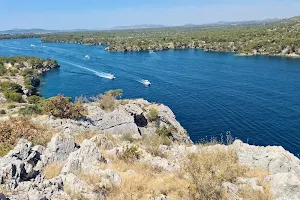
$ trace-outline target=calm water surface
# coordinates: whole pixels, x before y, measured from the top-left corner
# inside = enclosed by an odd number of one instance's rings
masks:
[[[239,57],[229,53],[209,53],[197,50],[164,51],[151,54],[147,52],[139,53],[111,53],[104,51],[102,46],[86,46],[74,44],[54,43],[45,43],[46,48],[40,48],[41,43],[40,39],[22,39],[18,40],[0,40],[0,55],[4,56],[23,55],[29,55],[41,57],[50,57],[59,61],[61,68],[47,73],[43,78],[40,90],[43,96],[50,97],[59,93],[73,97],[83,95],[92,96],[110,89],[122,88],[126,98],[143,98],[168,105],[173,111],[182,125],[186,128],[191,137],[195,141],[206,137],[219,136],[229,130],[233,136],[251,144],[262,145],[280,145],[295,154],[300,154],[300,59],[275,58],[271,57]],[[143,79],[147,79],[152,83],[151,87],[146,87],[139,82]],[[110,80],[104,77],[110,72],[116,76],[116,80]],[[86,54],[91,56],[90,60],[83,59]],[[36,44],[35,48],[30,47],[30,44]]]

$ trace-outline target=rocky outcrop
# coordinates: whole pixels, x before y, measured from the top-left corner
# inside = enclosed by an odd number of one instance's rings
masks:
[[[241,141],[236,141],[233,145],[238,155],[240,163],[253,167],[264,169],[268,171],[270,175],[264,180],[271,183],[271,189],[275,199],[282,200],[295,200],[300,199],[300,160],[292,154],[285,150],[281,147],[271,146],[266,147],[262,147],[246,144]]]
[[[84,140],[80,147],[75,147],[74,140],[71,139],[69,135],[63,134],[61,135],[55,135],[46,147],[38,146],[33,146],[31,142],[21,139],[13,150],[12,150],[4,157],[0,158],[0,184],[7,192],[7,196],[12,200],[21,200],[61,199],[70,200],[75,198],[96,199],[105,199],[105,193],[101,192],[95,192],[95,188],[82,180],[75,173],[82,171],[91,175],[101,177],[99,184],[104,187],[110,187],[121,183],[121,179],[119,175],[111,169],[102,169],[96,165],[105,159],[101,155],[95,143],[91,140]],[[47,165],[54,162],[66,163],[60,172],[62,173],[51,179],[45,179],[43,172]]]
[[[117,172],[119,166],[112,166],[118,159],[122,159],[121,165],[128,161],[126,157],[134,156],[134,162],[140,167],[150,168],[154,173],[158,171],[173,176],[182,172],[184,168],[182,165],[189,154],[199,154],[210,151],[234,151],[240,165],[253,169],[262,169],[266,175],[257,177],[235,177],[234,181],[225,181],[219,186],[235,199],[239,199],[240,192],[249,187],[254,191],[262,194],[270,191],[262,184],[268,184],[275,200],[300,200],[300,161],[297,157],[280,147],[265,147],[250,145],[237,140],[230,145],[224,145],[220,144],[208,146],[204,145],[196,145],[192,143],[170,109],[166,106],[159,104],[153,104],[141,99],[136,99],[120,103],[119,107],[111,112],[104,111],[95,104],[87,104],[89,115],[82,119],[75,120],[55,119],[45,120],[41,117],[34,119],[37,123],[50,125],[59,133],[53,135],[52,139],[46,146],[36,145],[24,139],[20,139],[16,146],[5,156],[0,158],[0,185],[5,191],[5,195],[10,199],[16,200],[23,199],[27,200],[56,199],[70,200],[75,199],[106,199],[109,191],[113,188],[121,187],[126,181],[126,177],[131,176],[138,177],[139,168],[132,168],[131,164]],[[170,143],[163,145],[155,140],[150,148],[146,136],[157,136],[156,129],[162,127],[172,127],[171,136],[167,138]],[[155,193],[149,196],[149,199],[172,199],[168,194]],[[151,122],[148,118],[149,111],[154,109],[158,111],[157,119]],[[78,141],[75,137],[87,131],[93,132],[92,137],[88,137]],[[54,165],[59,165],[57,172],[50,167]],[[181,176],[189,180],[186,173]],[[47,171],[54,173],[47,177]]]
[[[117,109],[111,112],[106,112],[94,103],[87,105],[89,115],[81,119],[74,120],[70,119],[52,119],[42,122],[53,127],[64,133],[72,134],[80,132],[90,132],[125,135],[126,134],[130,134],[137,137],[154,134],[157,128],[166,127],[173,127],[172,136],[175,141],[186,143],[191,143],[191,140],[184,129],[176,119],[174,114],[169,107],[161,104],[152,104],[145,100],[141,99],[134,100],[130,100],[124,105],[120,104]],[[156,122],[150,122],[147,118],[148,110],[155,108],[158,112],[158,118]]]

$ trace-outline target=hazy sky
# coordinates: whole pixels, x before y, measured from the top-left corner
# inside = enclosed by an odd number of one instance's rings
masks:
[[[272,18],[285,18],[300,15],[300,0],[217,0],[121,0],[28,0],[0,0],[0,30],[16,28],[33,28],[56,29],[103,29],[123,25],[152,24],[175,25],[181,25],[190,23],[197,24],[201,24],[222,21],[235,21],[252,20]]]

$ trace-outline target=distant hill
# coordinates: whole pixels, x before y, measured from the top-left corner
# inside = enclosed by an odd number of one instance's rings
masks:
[[[148,29],[157,28],[161,28],[168,27],[164,25],[150,24],[141,24],[143,25],[139,25],[125,26],[117,26],[110,29],[113,30],[119,30],[134,29]]]
[[[39,34],[54,33],[71,32],[83,32],[92,31],[94,30],[82,29],[65,30],[50,30],[34,28],[32,29],[21,29],[15,28],[10,30],[0,31],[0,34],[4,35],[5,34],[13,35],[18,34]]]

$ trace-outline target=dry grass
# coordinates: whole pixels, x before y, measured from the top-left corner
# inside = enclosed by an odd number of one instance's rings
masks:
[[[46,179],[51,179],[59,175],[62,168],[63,168],[63,164],[59,163],[50,163],[52,164],[48,164],[44,169],[43,174],[44,175]]]
[[[124,161],[115,158],[111,158],[113,164],[108,167],[113,169],[121,175],[122,181],[120,187],[115,187],[109,191],[108,196],[108,200],[148,200],[157,195],[163,194],[167,194],[172,199],[185,199],[188,195],[188,181],[174,173],[170,173],[156,170],[151,166],[140,163],[128,163]],[[137,174],[129,174],[125,172],[128,170],[134,170]]]
[[[184,168],[189,175],[191,179],[191,183],[189,188],[192,199],[226,199],[226,194],[222,186],[223,181],[233,182],[236,178],[242,176],[245,170],[239,166],[236,154],[232,151],[225,152],[223,151],[209,151],[198,154],[192,154],[188,156],[187,162],[184,167]]]
[[[139,144],[149,153],[153,156],[157,156],[159,157],[166,158],[169,156],[159,148],[160,145],[164,145],[168,146],[171,144],[171,140],[169,138],[162,136],[156,135],[158,134],[154,134],[152,135],[143,137],[143,139],[139,141]]]
[[[198,154],[190,154],[184,168],[189,175],[191,181],[189,189],[190,193],[192,199],[202,199],[206,200],[213,199],[226,199],[230,198],[222,186],[222,183],[225,182],[235,183],[235,180],[239,177],[259,177],[260,181],[267,175],[265,172],[254,169],[251,169],[241,165],[238,162],[238,158],[234,150],[223,151],[219,150],[211,151],[202,152]],[[246,187],[242,190],[238,194],[246,199],[262,199],[271,200],[272,198],[269,188],[267,184],[263,184],[264,188],[264,193],[257,191],[255,191],[251,187]]]
[[[4,121],[0,121],[0,156],[5,155],[9,151],[16,145],[20,138],[24,138],[32,142],[37,145],[43,145],[45,146],[51,139],[53,132],[49,127],[45,127],[34,123],[28,118],[24,117],[10,117],[8,120]]]
[[[96,134],[97,133],[89,132],[82,132],[84,133],[79,133],[75,135],[74,134],[74,139],[76,144],[81,144],[85,139],[89,139],[88,140],[95,136]]]

